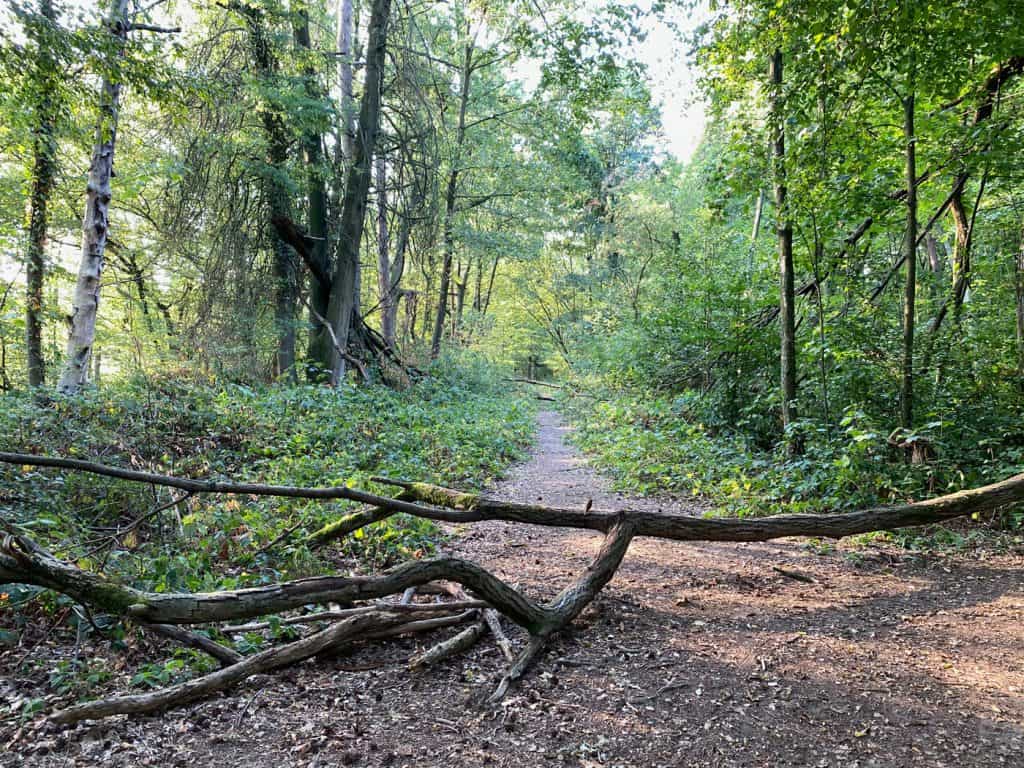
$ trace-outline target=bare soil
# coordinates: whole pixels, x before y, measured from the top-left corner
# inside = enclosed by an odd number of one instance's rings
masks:
[[[229,695],[152,718],[116,719],[60,732],[45,728],[0,731],[0,766],[203,766],[552,766],[656,768],[660,766],[813,766],[847,768],[878,766],[1024,766],[1024,555],[975,550],[963,555],[916,555],[886,547],[811,547],[799,540],[759,544],[675,543],[636,540],[615,580],[501,705],[483,708],[477,704],[503,670],[504,659],[486,639],[469,653],[420,674],[407,671],[405,660],[437,636],[368,645],[342,658],[312,661],[275,676],[252,680]],[[599,537],[583,532],[489,522],[454,531],[445,549],[483,564],[534,595],[553,595],[582,571],[599,546]],[[536,454],[493,490],[505,498],[570,505],[667,507],[699,514],[699,503],[618,496],[563,440],[565,430],[554,413],[542,413]],[[0,659],[0,695],[26,695],[6,655]]]

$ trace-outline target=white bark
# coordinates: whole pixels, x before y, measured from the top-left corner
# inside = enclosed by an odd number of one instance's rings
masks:
[[[82,258],[75,287],[65,363],[57,390],[65,394],[76,394],[87,381],[91,354],[94,342],[105,250],[109,231],[109,209],[112,196],[111,186],[121,87],[120,78],[104,78],[101,85],[99,111],[94,148],[88,177],[83,227]],[[108,23],[109,31],[118,38],[115,58],[123,58],[128,29],[128,0],[115,0]]]

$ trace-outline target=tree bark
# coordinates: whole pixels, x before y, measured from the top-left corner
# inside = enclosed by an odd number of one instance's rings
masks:
[[[26,348],[28,383],[31,388],[45,384],[45,360],[42,349],[44,285],[46,267],[45,254],[48,231],[48,209],[56,172],[56,125],[58,106],[57,63],[54,58],[51,38],[56,26],[56,15],[52,0],[40,0],[41,26],[46,27],[38,33],[34,79],[37,90],[35,109],[35,126],[33,146],[33,163],[29,209],[26,296]]]
[[[362,319],[357,316],[358,267],[367,198],[371,177],[371,161],[379,128],[383,68],[385,61],[387,32],[390,10],[390,0],[373,0],[367,52],[366,72],[358,125],[358,134],[354,143],[352,161],[348,170],[339,229],[339,239],[327,319],[341,345],[347,344],[354,327],[359,328]],[[331,382],[339,384],[344,374],[344,358],[340,351],[332,345],[330,352]]]
[[[263,175],[263,183],[272,225],[270,233],[273,262],[275,301],[275,324],[277,343],[274,374],[295,379],[296,320],[298,297],[298,265],[295,253],[273,222],[291,221],[292,207],[290,192],[286,183],[289,139],[279,104],[268,103],[259,105],[259,113],[267,146],[266,169]],[[237,8],[246,20],[253,62],[260,77],[271,89],[278,70],[278,63],[265,27],[263,15],[259,7],[237,3]],[[298,21],[295,31],[296,39],[300,37],[302,22]],[[302,20],[305,16],[300,12],[297,17]],[[308,44],[308,21],[306,31]]]
[[[903,314],[902,376],[900,390],[900,426],[907,431],[913,428],[914,372],[913,368],[916,289],[916,250],[918,241],[915,111],[915,54],[911,48],[907,95],[903,99],[904,115],[905,165],[906,189],[906,229],[903,245],[903,257],[906,267],[906,277],[904,293]]]
[[[1021,241],[1016,255],[1015,266],[1015,294],[1016,328],[1017,373],[1020,387],[1024,390],[1024,233],[1022,233]]]
[[[347,167],[352,163],[354,155],[355,129],[355,116],[353,86],[353,0],[339,0],[337,17],[338,79],[339,84],[341,121],[339,146],[343,163]]]
[[[112,197],[111,184],[122,85],[120,74],[103,77],[100,89],[99,114],[87,184],[83,232],[82,256],[75,288],[65,364],[57,387],[59,392],[70,395],[78,393],[88,380],[89,360],[94,344],[102,274],[109,229],[109,210]],[[128,0],[115,0],[108,22],[109,31],[115,38],[115,67],[123,60],[129,29]]]
[[[796,419],[797,374],[795,334],[795,306],[793,264],[793,234],[787,202],[787,189],[785,159],[785,133],[783,85],[783,56],[781,50],[776,49],[771,59],[770,74],[772,89],[771,99],[774,184],[776,207],[779,265],[780,295],[780,368],[783,429],[789,428]],[[787,442],[790,453],[801,453],[801,441],[793,435]]]
[[[375,180],[378,201],[377,206],[378,286],[379,302],[381,314],[381,333],[387,346],[391,348],[395,348],[395,325],[397,302],[397,285],[392,272],[387,211],[387,190],[386,157],[380,152],[376,159]]]

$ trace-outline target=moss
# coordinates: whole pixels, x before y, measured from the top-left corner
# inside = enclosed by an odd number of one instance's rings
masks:
[[[458,492],[425,483],[412,483],[409,489],[418,500],[438,506],[442,506],[467,511],[472,510],[476,505],[480,496],[476,494]]]

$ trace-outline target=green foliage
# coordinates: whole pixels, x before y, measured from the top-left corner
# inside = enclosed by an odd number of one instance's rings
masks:
[[[679,396],[607,390],[598,404],[582,398],[568,402],[567,411],[577,427],[575,438],[582,448],[594,454],[598,465],[610,470],[622,487],[639,492],[669,491],[700,495],[714,504],[714,513],[742,516],[792,512],[831,513],[947,493],[992,481],[1024,470],[1024,455],[1013,445],[1022,438],[1018,428],[1005,431],[1001,442],[978,438],[986,433],[964,424],[934,422],[916,431],[915,438],[929,443],[938,458],[926,463],[907,463],[903,449],[894,449],[887,441],[888,433],[861,411],[848,409],[840,423],[841,429],[830,434],[823,426],[806,420],[796,426],[804,433],[806,452],[793,458],[781,447],[769,451],[758,448],[743,424],[726,432],[722,425],[712,432],[705,418],[707,401],[689,392]],[[1007,516],[1005,523],[1020,526],[1020,511]]]
[[[389,492],[368,482],[371,475],[382,474],[461,486],[480,486],[520,455],[532,433],[532,404],[499,391],[480,370],[475,386],[452,378],[430,378],[401,393],[382,387],[336,390],[314,386],[259,388],[169,378],[136,380],[88,392],[73,400],[56,399],[42,405],[27,392],[2,395],[0,432],[10,436],[7,449],[96,459],[178,475],[231,478],[290,485],[349,485]],[[158,591],[215,589],[257,584],[324,570],[320,558],[294,542],[351,507],[346,503],[317,503],[304,500],[213,496],[192,497],[150,519],[133,524],[171,497],[143,486],[83,475],[7,466],[0,470],[0,496],[10,515],[47,546],[86,567],[99,568],[137,586]],[[430,552],[438,535],[432,524],[399,516],[370,527],[345,543],[345,555],[380,564]],[[259,548],[298,523],[298,532],[267,553]]]

